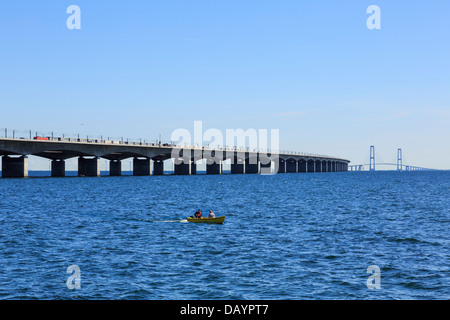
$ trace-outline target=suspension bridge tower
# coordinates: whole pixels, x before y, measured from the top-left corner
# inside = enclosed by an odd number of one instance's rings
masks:
[[[397,171],[402,171],[403,167],[402,160],[402,149],[400,148],[398,148],[397,157]]]
[[[371,146],[370,149],[370,156],[369,171],[375,171],[375,150],[374,146]]]

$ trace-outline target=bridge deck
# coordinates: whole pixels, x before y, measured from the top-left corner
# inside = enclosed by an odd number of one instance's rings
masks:
[[[163,174],[162,161],[174,158],[176,174],[196,174],[196,161],[206,159],[209,172],[221,174],[223,161],[231,160],[232,172],[236,173],[289,172],[326,172],[347,171],[349,160],[324,155],[274,150],[240,149],[200,147],[192,146],[179,146],[167,144],[87,139],[61,138],[48,138],[44,140],[28,139],[0,138],[0,156],[3,156],[2,166],[3,176],[26,176],[28,162],[27,157],[31,155],[46,158],[52,161],[52,176],[64,176],[64,161],[71,158],[78,157],[79,175],[99,175],[99,159],[103,158],[111,161],[111,174],[120,175],[121,169],[120,161],[129,158],[133,158],[134,175]],[[22,160],[15,160],[19,156]]]

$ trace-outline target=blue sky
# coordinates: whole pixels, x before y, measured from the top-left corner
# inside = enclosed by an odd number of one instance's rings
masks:
[[[231,0],[89,1],[70,0],[22,1],[3,0],[0,6],[0,128],[57,133],[138,138],[170,140],[171,132],[178,128],[193,129],[194,120],[202,120],[204,128],[280,129],[280,148],[343,157],[357,163],[368,162],[370,145],[376,145],[377,157],[385,162],[395,162],[397,147],[403,148],[404,163],[436,168],[450,168],[450,42],[449,1],[369,1]],[[381,8],[381,30],[370,30],[366,27],[367,7],[374,4]],[[68,30],[66,8],[73,3],[81,8],[81,30]]]

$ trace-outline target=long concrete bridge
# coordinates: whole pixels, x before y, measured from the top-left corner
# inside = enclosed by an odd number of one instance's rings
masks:
[[[322,155],[317,155],[304,153],[286,152],[269,153],[253,150],[199,147],[192,146],[186,147],[179,147],[168,144],[102,140],[94,140],[74,138],[45,138],[46,140],[35,139],[0,138],[0,156],[2,156],[2,177],[6,178],[11,177],[19,178],[28,177],[28,155],[37,156],[51,160],[51,177],[65,177],[65,160],[76,157],[78,158],[78,176],[100,176],[100,158],[110,160],[110,176],[120,176],[122,171],[121,160],[133,158],[133,175],[139,176],[158,175],[164,175],[164,160],[174,159],[174,175],[192,175],[197,173],[197,160],[206,159],[206,174],[222,174],[224,160],[231,160],[231,174],[263,174],[282,173],[335,172],[348,171],[349,160]]]

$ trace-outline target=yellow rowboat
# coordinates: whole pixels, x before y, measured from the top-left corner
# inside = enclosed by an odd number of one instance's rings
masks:
[[[211,218],[205,217],[199,218],[201,219],[188,217],[187,220],[188,222],[201,223],[219,224],[223,224],[225,219],[225,216],[221,216],[219,217]]]

